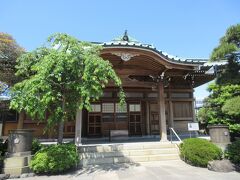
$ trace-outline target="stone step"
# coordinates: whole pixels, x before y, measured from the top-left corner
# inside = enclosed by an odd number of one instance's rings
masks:
[[[155,161],[172,160],[177,160],[179,159],[179,155],[177,154],[160,154],[162,155],[157,155],[139,156],[133,156],[115,157],[97,158],[83,159],[80,161],[80,165],[81,165],[84,167],[91,165],[97,165],[108,164],[125,163],[133,163],[148,162]]]
[[[170,143],[164,143],[157,142],[153,143],[134,143],[118,144],[100,145],[93,145],[83,146],[79,147],[79,151],[80,153],[89,152],[110,152],[115,151],[132,150],[137,150],[152,149],[169,148],[175,148],[175,145]]]
[[[178,150],[175,148],[163,148],[159,149],[152,149],[134,150],[124,150],[120,151],[104,152],[90,152],[80,153],[80,155],[81,159],[86,158],[97,158],[114,157],[131,156],[136,156],[151,155],[168,154],[178,154]]]

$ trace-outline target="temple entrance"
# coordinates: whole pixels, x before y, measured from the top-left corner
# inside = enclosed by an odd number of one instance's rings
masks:
[[[101,132],[102,134],[101,129],[102,125],[101,124],[102,118],[100,113],[90,113],[88,117],[88,134],[92,136],[101,136]]]
[[[142,130],[141,123],[142,125],[141,121],[142,123],[141,116],[141,107],[140,103],[134,103],[136,104],[130,103],[129,106],[129,134],[132,135],[142,135]]]
[[[134,136],[135,135],[142,135],[142,130],[141,123],[142,125],[141,110],[141,106],[140,102],[131,102],[127,103],[121,107],[119,103],[115,102],[103,102],[96,104],[92,104],[92,111],[88,113],[88,136],[98,137],[102,136],[105,137],[109,136],[110,130],[128,130],[129,134],[130,135]]]
[[[149,120],[150,118],[150,134],[153,135],[159,135],[160,130],[159,127],[159,113],[158,106],[157,102],[151,102],[149,105],[150,111],[149,109],[150,114],[148,115],[150,115]]]

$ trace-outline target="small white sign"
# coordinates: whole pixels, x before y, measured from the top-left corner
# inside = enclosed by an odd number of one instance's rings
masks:
[[[199,124],[195,122],[193,123],[188,123],[188,131],[198,131],[199,129]]]
[[[19,138],[15,138],[14,140],[14,144],[17,144],[21,141],[20,140]]]

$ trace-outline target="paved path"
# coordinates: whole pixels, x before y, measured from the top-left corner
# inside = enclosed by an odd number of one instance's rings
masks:
[[[64,175],[54,176],[37,176],[30,178],[22,178],[22,180],[38,180],[42,179],[53,180],[74,179],[85,180],[117,180],[121,179],[126,180],[182,180],[240,180],[240,173],[236,172],[224,173],[219,173],[210,171],[205,168],[201,168],[193,167],[187,164],[180,160],[174,161],[168,161],[143,163],[140,165],[134,165],[124,164],[112,166],[98,167],[91,167],[93,168],[79,170],[75,172]]]

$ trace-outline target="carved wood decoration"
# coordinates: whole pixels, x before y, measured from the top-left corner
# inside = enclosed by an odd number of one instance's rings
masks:
[[[112,52],[111,54],[121,57],[122,60],[124,61],[128,61],[133,57],[138,56],[141,54],[127,52],[123,52],[119,51],[121,52]]]

